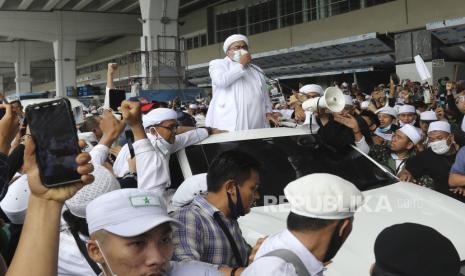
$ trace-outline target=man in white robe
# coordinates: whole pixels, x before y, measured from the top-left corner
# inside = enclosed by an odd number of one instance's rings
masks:
[[[278,126],[280,121],[272,115],[272,107],[263,71],[256,65],[251,64],[251,56],[248,52],[248,39],[242,35],[231,35],[224,43],[223,50],[227,56],[223,59],[217,59],[210,62],[209,68],[210,76],[212,80],[213,96],[206,118],[206,126],[231,131],[264,128],[269,127],[269,121]]]

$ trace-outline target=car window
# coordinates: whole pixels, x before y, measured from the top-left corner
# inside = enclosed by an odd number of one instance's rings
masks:
[[[314,136],[310,135],[297,136],[291,136],[238,141],[201,145],[194,145],[186,148],[186,153],[193,175],[206,172],[209,164],[217,154],[226,150],[237,149],[248,153],[261,161],[263,168],[260,174],[261,184],[259,191],[262,199],[256,204],[262,207],[264,194],[278,197],[283,195],[283,188],[290,182],[302,176],[313,173],[329,173],[337,175],[355,184],[361,191],[395,183],[396,179],[379,168],[367,158],[351,147],[341,151],[337,151],[331,147],[318,142]]]

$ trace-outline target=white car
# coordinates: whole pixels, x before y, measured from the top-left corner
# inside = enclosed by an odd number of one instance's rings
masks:
[[[378,234],[385,228],[394,224],[406,222],[415,222],[433,227],[451,240],[457,249],[462,260],[465,259],[465,236],[463,232],[465,228],[465,204],[435,191],[411,183],[399,182],[397,178],[369,157],[353,147],[338,152],[323,143],[304,129],[278,128],[234,132],[211,136],[199,144],[191,146],[177,153],[171,165],[173,177],[178,179],[172,184],[175,188],[184,178],[206,172],[210,161],[220,152],[230,149],[239,149],[252,155],[263,163],[263,171],[260,175],[261,179],[260,192],[262,199],[250,213],[238,220],[244,237],[253,246],[258,238],[273,234],[285,229],[287,216],[289,212],[288,203],[282,201],[283,189],[289,182],[301,176],[313,173],[331,173],[351,181],[365,194],[366,202],[360,211],[356,214],[352,233],[325,272],[325,276],[368,276],[370,268],[374,261],[374,242]]]

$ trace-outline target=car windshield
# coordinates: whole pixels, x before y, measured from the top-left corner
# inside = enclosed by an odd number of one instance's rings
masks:
[[[185,150],[193,175],[206,172],[209,164],[217,154],[226,150],[237,149],[250,154],[262,163],[262,170],[260,174],[261,184],[259,190],[262,199],[256,204],[262,207],[264,195],[278,197],[283,195],[283,189],[290,182],[302,176],[313,173],[328,173],[337,175],[353,183],[362,191],[398,182],[393,176],[385,172],[356,150],[350,147],[338,152],[333,148],[318,141],[313,135],[298,135],[291,136],[257,139],[190,146]]]

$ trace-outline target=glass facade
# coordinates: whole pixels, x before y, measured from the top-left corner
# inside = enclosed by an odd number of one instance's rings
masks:
[[[229,35],[237,33],[252,35],[302,23],[340,14],[393,1],[396,0],[267,0],[245,6],[235,10],[219,13],[215,15],[214,30],[207,35],[215,37],[214,41],[217,43],[223,42]]]

